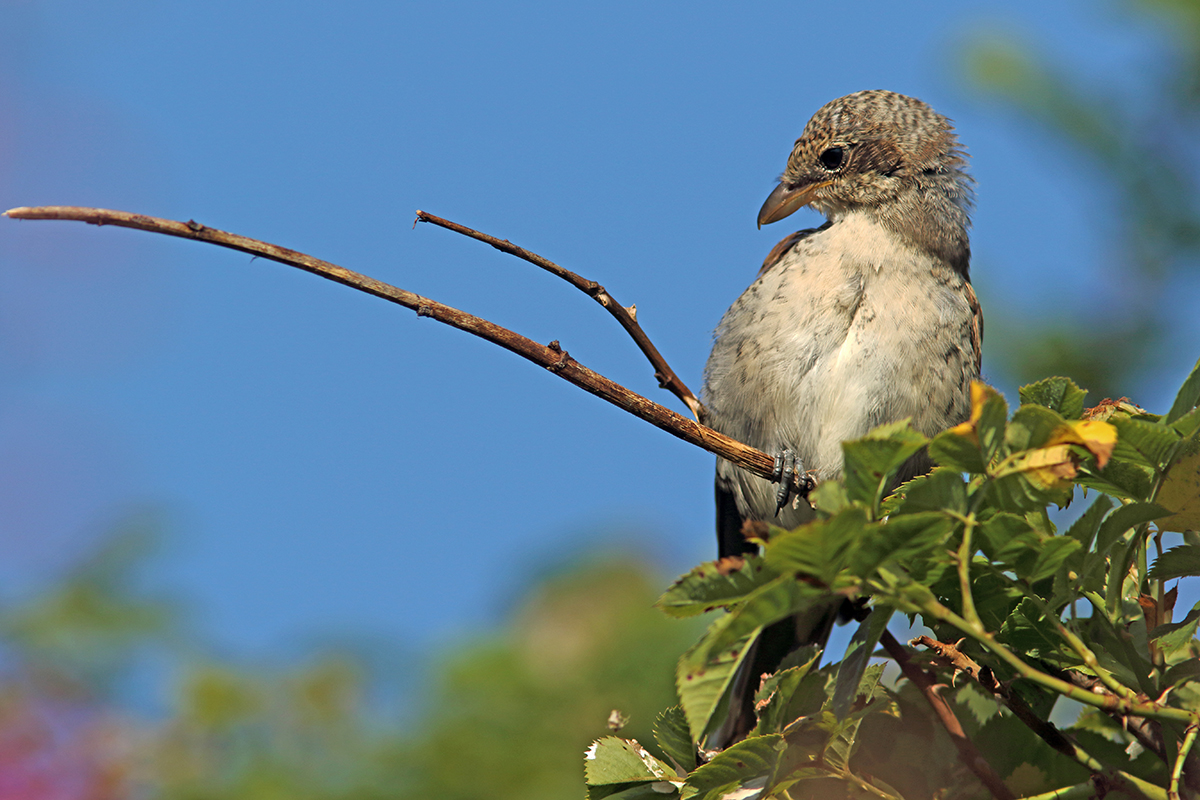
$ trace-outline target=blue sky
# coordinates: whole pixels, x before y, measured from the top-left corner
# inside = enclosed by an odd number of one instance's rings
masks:
[[[998,31],[1020,35],[1064,64],[1132,85],[1156,65],[1162,33],[1089,3],[754,4],[628,4],[20,2],[0,3],[0,205],[87,204],[200,222],[310,253],[486,317],[543,342],[556,338],[581,362],[677,410],[625,336],[591,300],[526,264],[431,226],[411,227],[418,207],[511,240],[605,284],[624,304],[637,303],[641,322],[682,377],[697,391],[712,329],[779,237],[818,218],[756,231],[754,217],[810,113],[832,98],[869,87],[915,94],[955,119],[979,180],[972,268],[985,308],[1052,309],[1105,269],[1113,201],[1089,167],[1054,139],[972,92],[961,77],[960,50],[973,36]],[[182,601],[196,630],[219,651],[255,659],[324,638],[391,640],[419,649],[492,624],[534,576],[595,548],[631,547],[675,572],[713,555],[711,458],[481,340],[293,269],[190,242],[76,224],[0,220],[0,575],[7,597],[43,586],[115,525],[143,514],[159,519],[166,537],[146,576],[149,587]],[[1182,347],[1160,384],[1129,389],[1145,406],[1162,408],[1198,354]]]

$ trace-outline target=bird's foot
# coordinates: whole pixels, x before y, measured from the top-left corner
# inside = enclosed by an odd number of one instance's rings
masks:
[[[775,459],[772,480],[778,483],[776,515],[791,502],[794,493],[798,491],[804,496],[816,485],[813,480],[805,474],[804,465],[795,452],[788,447],[776,453]]]

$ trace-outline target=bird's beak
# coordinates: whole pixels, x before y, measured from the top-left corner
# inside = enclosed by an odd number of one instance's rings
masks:
[[[781,182],[770,194],[759,211],[757,219],[758,227],[775,222],[784,218],[811,202],[815,191],[829,184],[829,180],[821,182],[792,185]]]

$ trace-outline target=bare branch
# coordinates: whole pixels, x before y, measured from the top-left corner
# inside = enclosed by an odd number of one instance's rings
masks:
[[[594,299],[611,314],[628,333],[655,369],[655,375],[660,387],[672,392],[684,402],[700,422],[705,421],[705,410],[699,400],[671,368],[636,320],[632,305],[628,309],[621,304],[598,283],[587,279],[537,254],[513,244],[507,240],[500,239],[443,218],[418,210],[416,214],[417,221],[433,224],[485,243],[501,251],[515,256],[560,277]]]
[[[481,318],[300,252],[208,227],[190,220],[186,223],[127,212],[83,207],[47,206],[15,208],[3,213],[10,218],[29,220],[67,220],[99,225],[112,225],[209,243],[287,264],[416,311],[419,316],[426,316],[485,339],[544,367],[560,377],[677,437],[723,458],[742,469],[769,480],[775,480],[774,458],[649,400],[589,369],[573,359],[555,342],[543,345]],[[792,487],[803,496],[811,488],[801,476]]]

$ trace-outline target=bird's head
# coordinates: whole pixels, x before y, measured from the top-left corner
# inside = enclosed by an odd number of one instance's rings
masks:
[[[966,155],[954,134],[951,122],[920,100],[889,91],[874,90],[855,93],[830,102],[816,112],[796,142],[779,183],[757,215],[759,226],[781,220],[806,204],[831,218],[852,210],[885,210],[909,191],[954,206],[964,219],[972,197],[971,180],[965,171]]]

